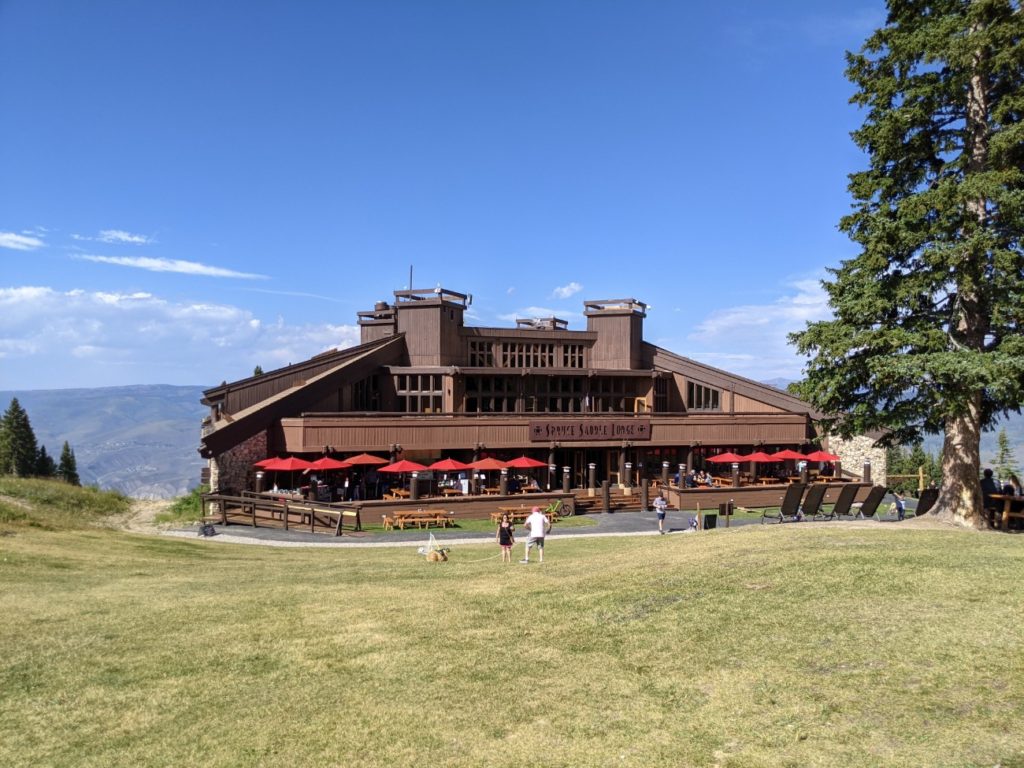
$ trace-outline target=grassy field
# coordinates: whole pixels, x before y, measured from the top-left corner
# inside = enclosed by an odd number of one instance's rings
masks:
[[[666,537],[550,541],[544,566],[501,565],[491,545],[454,547],[449,563],[428,564],[410,548],[306,550],[248,547],[131,535],[104,529],[43,530],[19,519],[0,528],[0,766],[523,766],[1024,766],[1024,663],[1019,644],[1024,632],[1024,539],[1014,536],[917,529],[918,525],[854,527],[838,524],[758,526]]]

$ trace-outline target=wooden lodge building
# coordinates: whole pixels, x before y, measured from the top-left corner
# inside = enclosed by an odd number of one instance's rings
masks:
[[[311,460],[328,453],[336,458],[366,452],[427,463],[445,457],[467,462],[490,455],[507,459],[526,454],[549,464],[549,486],[562,486],[566,472],[572,488],[586,487],[593,479],[626,485],[641,477],[658,477],[667,461],[674,475],[679,464],[701,469],[709,456],[725,451],[800,449],[817,438],[811,407],[790,394],[674,354],[642,339],[646,305],[634,299],[585,301],[586,330],[569,330],[566,321],[554,317],[517,320],[514,328],[472,327],[463,321],[471,296],[439,288],[395,291],[393,302],[378,302],[372,310],[357,313],[362,338],[359,346],[326,352],[303,362],[206,390],[203,402],[211,408],[203,426],[200,452],[209,460],[212,491],[229,492],[253,488],[253,462],[274,455],[297,455]],[[843,469],[859,471],[864,453],[843,455],[844,447],[833,439],[828,448],[843,457]]]

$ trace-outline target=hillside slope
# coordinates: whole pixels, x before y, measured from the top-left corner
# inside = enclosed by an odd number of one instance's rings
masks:
[[[5,407],[15,395],[29,415],[37,439],[56,460],[59,456],[63,440],[67,440],[75,450],[79,473],[83,484],[98,484],[100,488],[117,490],[137,498],[167,498],[184,494],[198,483],[203,462],[197,451],[200,425],[206,410],[200,403],[203,386],[139,385],[107,388],[15,391],[0,391],[0,404]]]

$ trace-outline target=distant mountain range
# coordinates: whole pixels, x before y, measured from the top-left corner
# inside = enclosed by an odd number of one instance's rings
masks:
[[[209,412],[200,403],[204,386],[137,385],[133,386],[87,389],[0,391],[0,413],[15,396],[27,412],[38,440],[56,460],[66,439],[75,451],[80,476],[83,484],[95,484],[104,489],[115,489],[137,498],[169,498],[184,494],[199,483],[201,469],[205,463],[198,453],[201,420]],[[982,438],[982,464],[991,465],[996,454],[998,428],[1005,427],[1019,464],[1024,466],[1024,415],[1014,414]],[[941,435],[925,439],[924,449],[934,454],[941,450]],[[763,382],[783,390],[790,382],[784,378]]]
[[[66,439],[75,452],[78,469],[82,484],[95,484],[104,489],[115,489],[137,498],[169,498],[184,494],[199,483],[201,469],[205,463],[198,453],[201,420],[208,411],[200,402],[204,386],[139,385],[133,386],[87,389],[0,391],[0,412],[6,409],[12,397],[16,397],[27,412],[37,439],[56,460]]]

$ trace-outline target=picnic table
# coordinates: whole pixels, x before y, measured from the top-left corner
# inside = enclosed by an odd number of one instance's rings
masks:
[[[996,517],[994,522],[998,528],[1004,531],[1008,530],[1009,522],[1011,518],[1024,518],[1024,497],[1005,494],[990,494],[988,498],[1003,502],[1003,507],[1002,514]]]
[[[393,526],[403,529],[408,525],[414,525],[418,528],[428,528],[432,525],[443,528],[454,523],[453,515],[448,511],[441,509],[421,509],[413,511],[401,511],[392,513]]]
[[[446,487],[442,489],[442,494],[444,497],[457,496],[462,496],[463,492],[459,489]]]
[[[533,508],[522,505],[519,506],[500,506],[497,511],[491,513],[490,517],[493,523],[497,524],[500,520],[503,513],[507,513],[512,522],[523,522],[528,518]],[[551,522],[556,522],[560,516],[556,513],[549,513],[545,510],[541,510]]]

